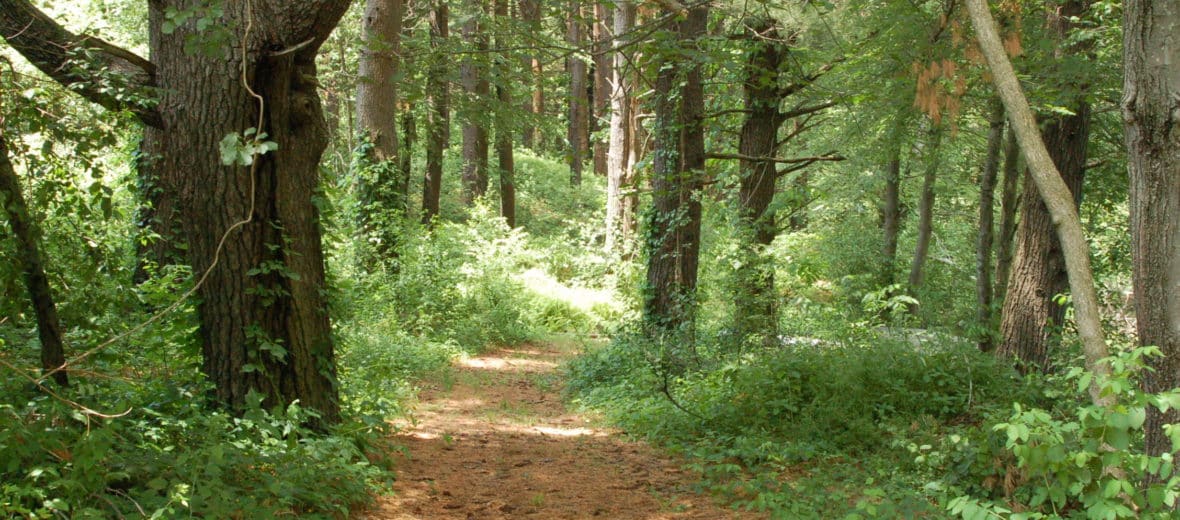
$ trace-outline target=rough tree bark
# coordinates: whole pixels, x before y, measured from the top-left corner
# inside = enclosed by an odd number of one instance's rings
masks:
[[[1002,100],[1036,186],[1051,215],[1064,252],[1070,287],[1074,302],[1077,327],[1086,361],[1086,368],[1095,376],[1090,388],[1091,399],[1098,405],[1109,406],[1113,398],[1100,392],[1102,384],[1110,377],[1110,367],[1103,361],[1108,355],[1099,315],[1097,295],[1090,265],[1089,250],[1073,196],[1063,180],[1041,138],[1034,116],[1000,40],[997,28],[985,0],[967,0],[966,4],[982,51],[989,65],[996,88]]]
[[[392,220],[393,210],[404,210],[408,194],[400,183],[398,153],[398,97],[396,76],[400,67],[399,50],[405,6],[404,0],[367,0],[362,20],[362,41],[359,60],[356,102],[357,132],[366,143],[363,168],[357,182],[359,206],[358,223],[365,241],[374,245],[367,255],[376,256],[371,260],[382,260],[392,255],[396,244],[396,227]]]
[[[279,406],[296,401],[320,414],[320,424],[335,423],[339,416],[333,347],[325,298],[325,276],[318,213],[312,199],[319,185],[318,163],[328,138],[316,85],[316,53],[347,8],[348,0],[258,0],[226,3],[223,15],[214,24],[231,30],[233,46],[211,54],[185,52],[186,42],[205,37],[194,18],[167,34],[162,30],[166,10],[188,4],[165,0],[149,3],[150,63],[126,51],[70,34],[24,0],[0,0],[0,35],[45,73],[99,104],[132,109],[147,125],[144,141],[161,154],[156,166],[162,189],[176,198],[193,273],[207,274],[197,291],[204,373],[215,385],[214,397],[233,408],[242,409],[251,391],[262,395],[264,407]],[[227,135],[239,135],[252,127],[278,146],[276,151],[256,157],[252,166],[222,164],[219,149]],[[66,60],[70,52],[86,47],[94,48],[92,69],[73,65]],[[127,90],[157,92],[158,104],[134,104],[142,96],[126,96]],[[120,83],[113,89],[92,80],[113,77]]]
[[[607,191],[605,235],[605,249],[608,254],[626,255],[631,248],[623,238],[627,225],[624,221],[627,191],[633,189],[634,171],[628,159],[632,131],[630,107],[633,88],[628,63],[628,49],[621,48],[627,43],[626,36],[635,25],[636,9],[634,2],[623,0],[618,3],[613,11],[614,45],[619,49],[613,52],[610,70],[610,128],[607,161]]]
[[[770,341],[775,338],[777,325],[774,292],[774,269],[765,259],[765,248],[771,244],[777,235],[776,213],[770,206],[776,192],[778,173],[773,158],[777,155],[779,129],[786,119],[780,108],[784,97],[779,81],[782,65],[789,51],[786,41],[779,33],[777,23],[771,19],[751,20],[745,24],[751,48],[743,68],[744,109],[745,117],[739,139],[739,154],[744,157],[739,163],[740,181],[738,196],[739,217],[744,228],[742,237],[745,262],[737,274],[738,291],[736,295],[734,321],[738,336],[743,340],[758,334]]]
[[[1017,228],[1015,253],[1001,317],[1001,342],[995,352],[999,356],[1016,360],[1021,370],[1046,370],[1056,330],[1064,321],[1065,309],[1054,298],[1068,289],[1069,285],[1060,243],[1054,232],[1053,219],[1033,188],[1026,182],[1021,220]],[[1055,165],[1073,196],[1075,211],[1081,201],[1090,123],[1090,106],[1079,93],[1069,107],[1075,115],[1055,115],[1043,126],[1043,138]],[[1060,42],[1064,41],[1071,29],[1071,17],[1082,14],[1085,9],[1084,2],[1070,1],[1062,5],[1061,12],[1050,15],[1049,23]]]
[[[579,56],[571,55],[567,60],[567,69],[570,76],[569,87],[567,140],[568,144],[571,185],[579,185],[582,180],[584,164],[588,149],[589,111],[587,65]],[[567,24],[567,44],[576,49],[583,44],[583,22],[581,14],[581,0],[570,0]]]
[[[1177,134],[1180,123],[1180,47],[1174,39],[1180,32],[1180,4],[1175,0],[1160,1],[1128,0],[1124,5],[1124,96],[1122,101],[1129,168],[1134,297],[1140,345],[1158,347],[1164,356],[1149,359],[1152,370],[1144,373],[1144,390],[1150,392],[1161,392],[1180,386],[1180,141]],[[1156,455],[1172,452],[1172,444],[1163,429],[1164,425],[1180,422],[1180,414],[1174,409],[1165,414],[1149,406],[1145,432],[1146,453]]]
[[[42,372],[51,376],[56,383],[62,386],[69,385],[61,326],[41,256],[39,230],[31,218],[22,191],[19,179],[9,157],[9,151],[3,125],[4,118],[0,117],[0,204],[11,228],[16,246],[17,267],[22,272],[36,319],[39,340],[41,344],[40,353]]]
[[[426,171],[423,184],[423,209],[421,218],[424,224],[429,224],[439,215],[443,164],[443,153],[449,145],[450,137],[450,84],[446,79],[449,69],[447,56],[441,51],[446,46],[449,35],[448,5],[446,1],[438,0],[434,5],[430,19],[430,33],[431,59],[430,72],[427,79],[427,116],[428,136],[426,146]]]
[[[987,353],[994,349],[992,326],[993,306],[992,262],[993,244],[995,235],[994,222],[994,194],[999,165],[1000,154],[1004,141],[1004,112],[1002,103],[997,99],[994,103],[989,119],[989,131],[985,158],[980,177],[980,200],[979,217],[976,247],[976,276],[977,322],[982,331],[976,346],[982,351]]]
[[[654,97],[655,120],[652,181],[653,204],[648,214],[646,249],[648,256],[643,310],[646,334],[653,339],[667,340],[683,348],[692,348],[700,241],[701,205],[699,198],[705,156],[702,125],[703,97],[700,65],[689,58],[699,38],[705,34],[708,11],[706,3],[688,10],[672,27],[676,45],[655,58],[654,68],[657,72]],[[687,360],[674,356],[665,356],[664,363],[678,365]]]
[[[488,187],[488,139],[487,122],[483,118],[484,110],[489,104],[490,87],[483,64],[488,48],[487,37],[479,20],[486,9],[485,0],[472,0],[468,3],[473,12],[468,15],[472,17],[463,25],[462,33],[465,40],[472,44],[475,56],[468,55],[461,67],[462,82],[468,97],[467,102],[466,117],[462,129],[462,147],[463,163],[461,200],[465,206],[472,206],[475,200],[485,195]]]

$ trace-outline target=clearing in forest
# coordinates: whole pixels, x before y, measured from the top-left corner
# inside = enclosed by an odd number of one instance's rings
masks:
[[[504,349],[460,361],[453,368],[427,383],[412,421],[399,432],[397,442],[408,450],[397,459],[397,476],[392,495],[383,498],[364,518],[398,520],[535,518],[540,519],[695,519],[762,518],[758,515],[725,509],[708,497],[691,493],[695,475],[681,469],[678,462],[644,444],[625,439],[619,431],[598,426],[592,418],[567,411],[562,402],[559,364],[574,353],[574,345],[545,343]]]

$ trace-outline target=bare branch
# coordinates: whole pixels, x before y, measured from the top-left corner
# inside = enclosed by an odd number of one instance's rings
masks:
[[[157,126],[161,124],[159,115],[151,104],[150,88],[154,85],[154,64],[127,50],[91,36],[74,34],[64,28],[26,0],[0,0],[0,37],[48,76],[87,99],[111,110],[127,109],[136,114],[146,125]]]
[[[844,161],[845,157],[835,154],[835,152],[829,152],[828,154],[810,157],[790,158],[766,157],[758,157],[741,154],[727,153],[710,153],[706,154],[707,159],[730,160],[743,160],[759,162],[771,162],[781,164],[794,164],[823,161]]]

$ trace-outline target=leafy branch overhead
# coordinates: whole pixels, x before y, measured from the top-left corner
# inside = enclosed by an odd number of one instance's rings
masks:
[[[111,110],[129,110],[149,126],[159,126],[162,122],[155,108],[155,66],[147,60],[131,52],[92,36],[73,34],[25,0],[0,0],[0,36],[34,65],[48,76],[77,92],[85,98]]]

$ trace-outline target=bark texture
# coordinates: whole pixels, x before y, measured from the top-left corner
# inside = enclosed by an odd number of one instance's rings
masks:
[[[997,28],[985,0],[967,0],[966,4],[982,51],[992,72],[994,84],[1003,102],[1036,186],[1052,217],[1065,257],[1070,287],[1074,302],[1077,325],[1088,370],[1095,375],[1090,390],[1091,399],[1097,404],[1107,406],[1112,402],[1110,396],[1101,395],[1100,389],[1103,382],[1109,378],[1110,368],[1103,360],[1109,355],[1102,330],[1097,297],[1089,257],[1089,250],[1073,196],[1056,168],[1037,127],[1035,119],[1000,40]]]
[[[462,150],[463,162],[461,199],[465,206],[471,206],[476,199],[485,195],[488,188],[488,122],[483,117],[485,109],[489,106],[490,86],[483,63],[488,49],[487,37],[479,20],[478,13],[471,13],[472,18],[465,23],[462,30],[464,39],[473,46],[474,55],[469,55],[462,65],[461,73],[463,86],[468,96],[466,116],[462,129]],[[482,13],[485,8],[484,0],[472,0],[472,9]]]
[[[594,55],[593,64],[593,106],[592,125],[594,132],[598,132],[605,125],[609,125],[610,78],[613,58],[608,51],[611,39],[610,35],[613,19],[607,5],[601,2],[595,2],[593,7],[594,15],[592,35]],[[593,140],[593,170],[595,175],[603,176],[607,175],[607,161],[609,142],[600,137]]]
[[[405,5],[403,0],[367,0],[362,19],[362,35],[356,99],[356,115],[359,135],[365,140],[364,165],[360,170],[357,187],[360,204],[358,222],[366,240],[374,244],[376,256],[385,257],[392,252],[396,240],[392,215],[393,210],[404,211],[407,194],[400,180],[398,128],[398,97],[396,76],[400,65],[398,57]]]
[[[617,4],[613,12],[614,46],[618,48],[612,55],[610,74],[610,128],[607,161],[607,192],[605,250],[611,254],[627,255],[632,248],[630,241],[631,236],[625,231],[634,227],[634,223],[628,223],[626,208],[634,205],[634,169],[630,152],[633,131],[631,108],[633,88],[627,54],[629,50],[621,48],[627,41],[625,35],[634,27],[636,20],[636,8],[634,2],[623,0]],[[635,215],[633,211],[629,215],[633,221]]]
[[[996,351],[999,356],[1015,359],[1022,370],[1046,370],[1056,334],[1064,320],[1065,308],[1054,299],[1068,290],[1069,284],[1060,242],[1054,231],[1053,218],[1033,187],[1026,182],[1021,220],[1017,228],[1015,253],[1001,319],[1001,342]],[[1042,135],[1054,164],[1072,194],[1075,212],[1081,200],[1090,123],[1090,106],[1080,98],[1070,107],[1075,115],[1055,115],[1044,124]],[[1070,29],[1067,17],[1080,14],[1083,10],[1081,2],[1068,2],[1061,16],[1051,17],[1050,23],[1055,26],[1059,38],[1064,39]]]
[[[1019,203],[1019,182],[1021,175],[1019,156],[1020,152],[1015,132],[1009,131],[1004,146],[1003,182],[1001,192],[1001,214],[996,247],[996,256],[994,300],[1002,303],[1005,298],[1011,266]]]
[[[1134,274],[1134,294],[1138,337],[1141,345],[1158,347],[1164,355],[1148,360],[1153,371],[1145,371],[1144,389],[1149,392],[1161,392],[1180,386],[1180,128],[1180,44],[1175,40],[1180,31],[1180,3],[1175,0],[1157,1],[1129,0],[1124,6],[1124,68],[1126,72],[1123,103],[1130,183],[1131,224]],[[1180,414],[1174,409],[1165,414],[1149,406],[1146,429],[1146,452],[1153,455],[1172,452],[1172,445],[1162,427],[1180,421]]]
[[[510,61],[502,59],[497,62],[495,72],[497,76],[496,89],[500,109],[497,115],[495,133],[495,145],[498,162],[498,170],[501,216],[510,228],[516,227],[515,169],[513,143],[513,126],[506,112],[507,107],[512,106],[511,92],[508,84],[511,76]],[[508,0],[495,0],[494,15],[504,23],[508,22]],[[502,49],[507,47],[507,36],[502,29],[497,34],[496,46]]]
[[[737,272],[738,290],[735,303],[735,326],[740,338],[745,339],[755,335],[771,340],[775,339],[777,324],[774,291],[774,268],[765,259],[765,250],[777,236],[776,212],[770,206],[776,192],[778,173],[773,158],[777,155],[779,129],[786,119],[780,108],[783,101],[783,91],[779,86],[779,77],[784,60],[788,57],[789,48],[773,20],[762,19],[747,23],[751,48],[743,68],[743,84],[745,117],[739,139],[739,155],[745,157],[739,161],[740,183],[738,197],[738,212],[744,229],[742,237],[745,263]]]
[[[526,111],[532,116],[523,132],[523,138],[524,146],[537,151],[542,144],[541,129],[536,122],[544,115],[545,107],[544,76],[543,63],[540,55],[534,54],[525,59],[527,69],[531,71],[531,93],[525,105]],[[539,0],[520,0],[519,7],[521,19],[530,30],[538,31],[542,30],[541,22],[542,16],[541,6]]]
[[[703,100],[701,65],[688,58],[705,32],[708,10],[702,5],[692,9],[672,26],[676,48],[666,50],[656,60],[657,76],[654,97],[655,130],[652,181],[653,203],[648,220],[646,250],[648,255],[644,310],[645,329],[650,338],[669,340],[683,348],[692,346],[700,242],[701,204],[699,198],[705,157],[702,126]],[[664,362],[676,365],[686,360],[681,356],[665,356]]]
[[[16,244],[17,267],[22,273],[35,315],[39,339],[41,344],[40,353],[42,373],[52,375],[52,379],[61,386],[69,385],[61,326],[41,255],[39,230],[31,218],[22,191],[19,179],[9,157],[9,151],[3,127],[0,125],[0,201]]]

